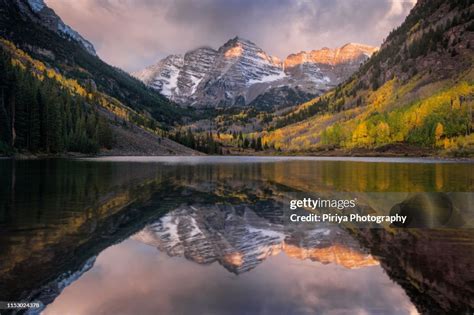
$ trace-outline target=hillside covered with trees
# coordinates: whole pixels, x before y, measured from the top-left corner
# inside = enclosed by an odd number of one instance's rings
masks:
[[[31,154],[55,154],[69,152],[96,154],[100,152],[112,154],[195,154],[193,151],[166,138],[168,132],[154,119],[147,114],[136,111],[110,96],[97,90],[92,81],[81,83],[76,80],[68,78],[15,46],[12,42],[0,38],[0,110],[0,154],[26,153]]]
[[[441,1],[437,0],[420,0],[402,25],[389,34],[380,51],[367,61],[348,81],[329,92],[305,104],[276,120],[262,135],[263,141],[284,151],[305,152],[318,152],[337,149],[349,151],[360,148],[381,150],[395,144],[425,148],[457,155],[473,155],[474,145],[473,127],[474,83],[474,3],[470,0]]]
[[[47,28],[34,18],[38,14],[31,10],[26,0],[11,1],[7,0],[0,0],[0,31],[0,36],[8,40],[37,60],[41,61],[50,67],[60,70],[61,74],[68,78],[76,80],[81,84],[92,81],[99,91],[117,99],[136,111],[150,115],[165,126],[175,122],[177,117],[185,117],[187,112],[169,101],[160,94],[148,88],[142,83],[125,72],[106,63],[97,56],[92,55],[81,46],[77,41],[64,38]]]
[[[39,22],[37,15],[25,0],[10,1],[0,0],[0,97],[0,154],[11,154],[16,152],[52,154],[70,152],[93,154],[104,151],[114,154],[195,154],[194,150],[209,154],[324,154],[330,152],[346,155],[356,152],[385,154],[396,147],[399,153],[416,147],[415,155],[424,154],[466,156],[474,155],[473,115],[474,95],[474,2],[470,0],[419,0],[403,24],[389,34],[378,52],[369,59],[344,83],[316,98],[299,106],[265,113],[254,108],[245,109],[195,110],[189,107],[178,106],[120,69],[108,65],[71,38],[62,37]]]
[[[31,6],[25,0],[11,1],[0,0],[0,155],[17,153],[36,154],[55,154],[69,152],[141,155],[146,154],[194,154],[194,151],[168,139],[168,129],[182,119],[187,119],[189,112],[172,103],[125,72],[107,64],[82,46],[81,42],[60,34],[45,26]],[[53,18],[58,18],[52,10]]]
[[[12,57],[3,49],[0,54],[0,79],[1,84],[0,121],[0,152],[7,153],[14,149],[21,151],[53,153],[58,153],[68,151],[86,153],[97,153],[101,147],[111,149],[113,142],[112,132],[108,122],[98,112],[95,108],[89,105],[87,98],[63,88],[64,87],[45,71],[41,73],[34,74],[30,65],[25,65]]]

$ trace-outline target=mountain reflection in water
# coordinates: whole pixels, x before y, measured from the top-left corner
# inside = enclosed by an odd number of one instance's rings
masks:
[[[170,256],[181,256],[200,264],[206,264],[217,262],[229,271],[238,274],[249,271],[269,257],[277,255],[283,252],[289,257],[300,259],[308,259],[325,263],[336,263],[351,269],[378,264],[371,256],[361,251],[356,241],[341,229],[334,225],[330,226],[321,226],[311,229],[298,229],[293,225],[271,223],[272,217],[260,216],[251,209],[251,205],[244,205],[234,207],[229,205],[215,206],[198,206],[184,207],[173,211],[167,214],[156,223],[151,224],[132,238],[157,248]],[[279,206],[269,213],[278,213]]]
[[[63,294],[46,309],[46,314],[66,314],[73,304],[77,314],[273,314],[353,314],[361,313],[406,314],[415,311],[404,292],[389,279],[380,267],[370,267],[352,270],[332,264],[324,265],[308,261],[295,260],[284,255],[279,255],[269,258],[260,266],[249,272],[234,276],[217,264],[204,265],[194,264],[183,258],[171,258],[163,253],[157,252],[154,248],[133,240],[128,240],[121,244],[110,248],[99,256],[94,267],[78,281],[64,290]]]
[[[240,161],[215,158],[160,158],[142,163],[143,159],[121,158],[102,161],[0,161],[0,255],[0,300],[40,300],[46,305],[45,314],[110,314],[184,314],[207,313],[215,314],[270,313],[275,314],[340,313],[397,314],[447,312],[465,312],[473,309],[473,268],[474,236],[471,229],[365,229],[327,224],[289,224],[287,200],[295,194],[346,192],[392,192],[441,191],[472,192],[474,179],[473,165],[468,163],[407,163],[401,161],[326,161],[306,159],[262,159],[244,158]],[[460,208],[457,214],[472,223],[472,208]],[[471,205],[472,194],[465,194],[458,198]],[[370,200],[374,206],[380,204],[381,200]]]

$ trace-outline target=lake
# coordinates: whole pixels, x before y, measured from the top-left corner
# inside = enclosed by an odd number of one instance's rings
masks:
[[[304,314],[397,314],[470,313],[474,308],[474,163],[423,159],[272,157],[105,157],[88,159],[0,160],[0,301],[34,301],[40,303],[41,308],[27,310],[29,314]],[[308,198],[357,199],[357,211],[364,214],[406,214],[411,219],[405,226],[366,224],[340,224],[324,222],[291,223],[289,200]],[[307,213],[307,209],[298,209],[297,213]]]

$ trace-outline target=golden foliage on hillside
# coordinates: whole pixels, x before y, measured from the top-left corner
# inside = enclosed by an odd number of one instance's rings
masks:
[[[472,150],[472,114],[474,99],[474,88],[473,71],[469,70],[457,81],[446,80],[441,84],[437,82],[418,87],[422,77],[416,76],[406,83],[401,83],[395,78],[387,82],[377,90],[366,93],[364,97],[367,103],[362,107],[356,107],[331,114],[327,113],[311,117],[302,122],[284,127],[271,132],[263,132],[262,137],[263,141],[283,150],[288,151],[316,151],[331,148],[354,148],[358,147],[371,148],[401,142],[427,147],[451,150]],[[344,97],[346,102],[353,102],[362,95],[356,95],[352,97]]]
[[[92,103],[100,106],[122,120],[133,123],[149,131],[158,134],[162,134],[162,129],[158,128],[156,122],[152,119],[143,114],[136,111],[122,104],[119,100],[99,91],[88,88],[76,80],[67,78],[53,68],[50,68],[42,62],[33,58],[24,51],[18,48],[11,42],[0,37],[0,47],[9,52],[12,56],[12,64],[23,69],[29,69],[38,79],[43,80],[45,76],[56,81],[63,87],[73,94],[86,98]]]

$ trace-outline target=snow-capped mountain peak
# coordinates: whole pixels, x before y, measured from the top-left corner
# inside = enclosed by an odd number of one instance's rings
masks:
[[[184,57],[181,55],[171,55],[161,60],[156,64],[141,71],[136,73],[136,77],[152,87],[161,91],[162,94],[168,97],[172,97],[175,94],[179,93],[178,82],[178,78],[180,70],[184,64]],[[161,79],[156,80],[157,76]]]
[[[290,55],[283,62],[277,57],[268,54],[253,42],[238,36],[229,40],[217,50],[210,48],[200,48],[187,52],[184,56],[178,55],[171,55],[148,67],[143,70],[133,73],[133,75],[177,103],[199,107],[208,106],[214,107],[237,106],[246,106],[257,100],[258,96],[274,93],[281,95],[278,90],[283,87],[303,91],[309,96],[315,96],[348,78],[377,48],[359,44],[349,43],[338,49],[325,48],[308,52],[302,52]]]

